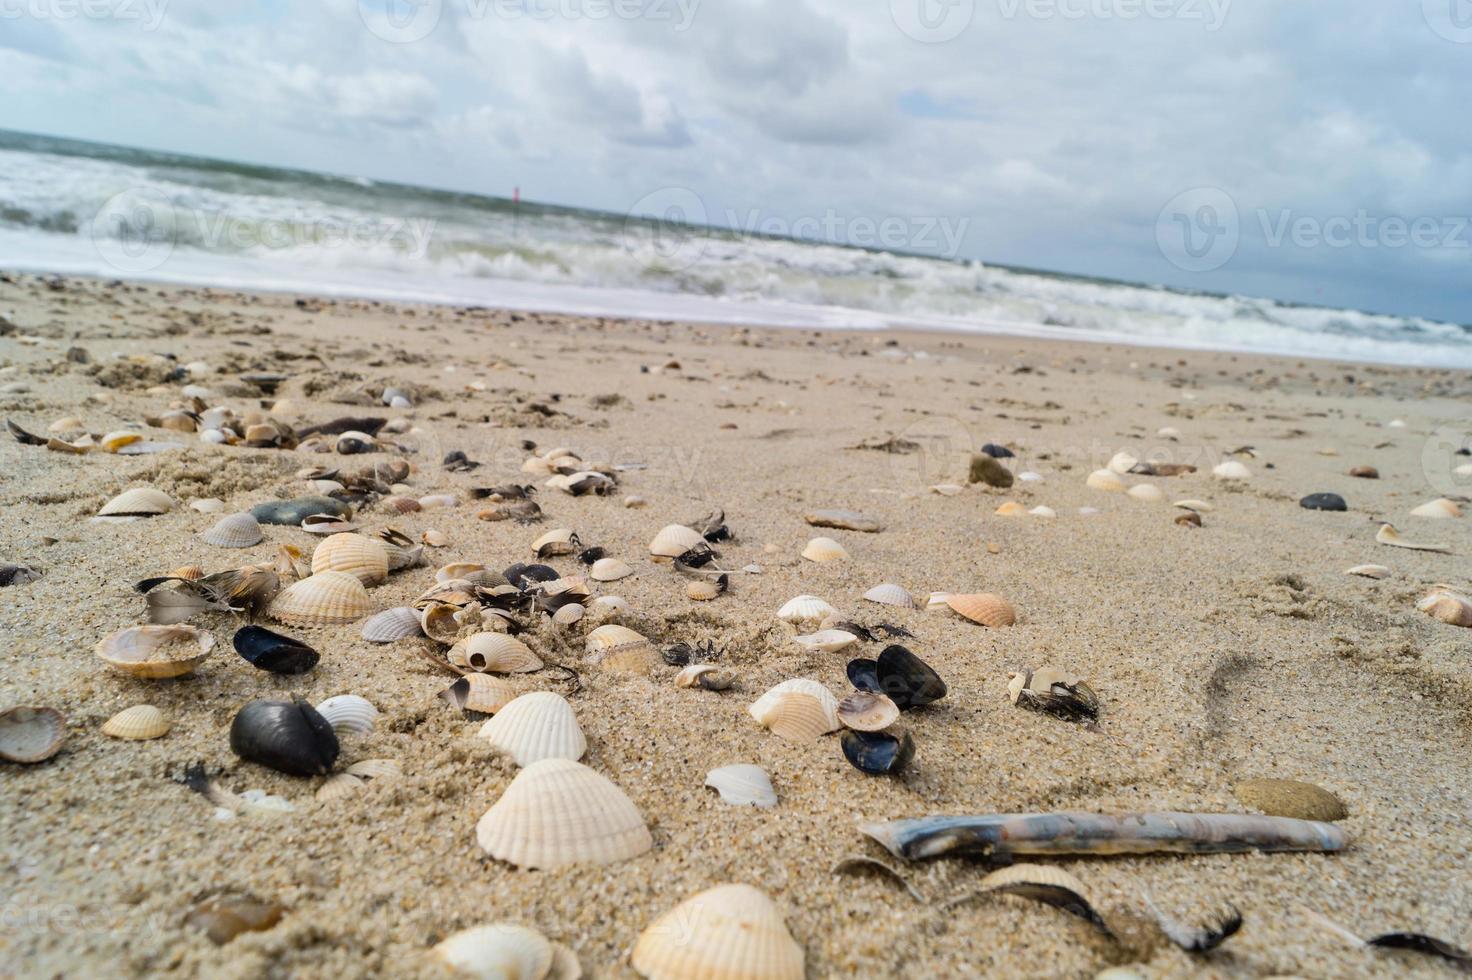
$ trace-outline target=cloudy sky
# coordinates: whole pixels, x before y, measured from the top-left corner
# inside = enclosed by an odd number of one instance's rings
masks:
[[[667,0],[222,0],[0,0],[0,127],[504,195],[519,184],[528,199],[624,212],[663,187],[691,188],[717,223],[732,215],[969,220],[959,254],[1000,263],[1472,322],[1472,162],[1466,105],[1472,85],[1472,0]]]

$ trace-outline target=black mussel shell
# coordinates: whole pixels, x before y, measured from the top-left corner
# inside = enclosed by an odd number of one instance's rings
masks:
[[[1382,948],[1408,950],[1440,957],[1456,963],[1465,964],[1472,964],[1472,954],[1448,942],[1423,934],[1399,932],[1378,936],[1367,941],[1368,945]]]
[[[352,511],[349,506],[334,498],[321,496],[309,496],[288,500],[267,501],[252,508],[251,513],[259,523],[292,526],[299,526],[305,518],[319,514],[326,514],[346,518],[351,516]]]
[[[577,556],[578,559],[582,564],[590,566],[607,556],[606,548],[595,546],[586,549]]]
[[[271,631],[257,625],[251,625],[238,630],[234,636],[233,643],[236,652],[257,668],[278,674],[291,675],[306,673],[316,666],[320,658],[316,651],[301,641]]]
[[[555,581],[561,577],[560,573],[546,565],[516,563],[506,569],[503,573],[508,582],[519,589],[525,589],[529,583]]]
[[[897,736],[884,732],[866,732],[846,729],[841,735],[841,744],[844,755],[854,767],[869,775],[895,775],[903,771],[914,756],[915,747],[911,735],[906,730]]]
[[[1009,449],[1003,446],[996,444],[988,443],[983,446],[981,451],[985,454],[994,458],[1014,458],[1014,453]]]
[[[849,662],[846,669],[846,673],[849,680],[857,690],[872,693],[882,693],[877,674],[877,661],[869,659],[856,659]]]
[[[241,709],[232,722],[230,734],[231,749],[239,757],[291,775],[305,776],[324,775],[330,771],[340,752],[340,746],[331,724],[304,700],[298,699],[291,702],[266,700],[253,701]]]
[[[1300,501],[1300,505],[1303,509],[1342,512],[1347,510],[1347,504],[1342,496],[1332,493],[1316,493],[1305,497]]]
[[[944,697],[947,692],[946,686],[939,676],[924,662],[903,646],[893,645],[885,649],[878,658],[876,672],[879,693],[887,694],[902,711],[932,703]]]

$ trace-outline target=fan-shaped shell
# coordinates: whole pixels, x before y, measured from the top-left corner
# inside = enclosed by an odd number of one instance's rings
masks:
[[[166,715],[158,708],[151,705],[144,704],[130,707],[116,714],[101,727],[104,735],[125,740],[149,740],[161,737],[169,731],[171,724]]]
[[[354,575],[364,586],[381,584],[387,581],[389,566],[389,556],[383,543],[377,539],[353,533],[341,533],[328,536],[317,545],[312,557],[313,576],[325,572],[336,572]]]
[[[435,957],[461,975],[489,980],[544,980],[552,969],[554,956],[552,945],[540,933],[525,927],[508,924],[497,924],[466,929],[453,934],[435,946],[431,952]]]
[[[1147,502],[1158,502],[1164,499],[1164,493],[1160,488],[1152,484],[1141,483],[1129,488],[1128,495],[1136,499]]]
[[[1417,507],[1410,512],[1411,516],[1424,518],[1441,519],[1458,518],[1462,516],[1462,511],[1456,503],[1446,498],[1440,498]]]
[[[39,763],[56,755],[60,750],[65,734],[65,719],[60,712],[48,707],[20,706],[0,713],[0,759],[21,764]]]
[[[622,560],[615,558],[602,558],[594,563],[589,574],[594,581],[603,582],[610,582],[620,580],[633,574],[633,569]]]
[[[805,974],[803,950],[790,935],[778,909],[762,891],[744,884],[728,884],[709,889],[683,902],[659,918],[641,934],[630,958],[634,969],[650,980],[802,980]]]
[[[1228,460],[1214,467],[1212,472],[1217,479],[1245,481],[1249,480],[1253,477],[1250,469],[1240,462],[1235,460]]]
[[[693,601],[712,601],[724,593],[725,589],[721,583],[703,579],[689,582],[686,588],[686,596]]]
[[[811,741],[840,727],[837,711],[837,699],[821,683],[807,679],[793,679],[776,685],[749,707],[749,713],[761,724],[780,737],[795,741]]]
[[[747,764],[737,764],[711,770],[708,774],[704,785],[717,791],[724,802],[734,805],[753,805],[766,808],[775,806],[778,800],[768,774],[758,766]]]
[[[846,549],[834,539],[826,537],[818,537],[810,540],[802,552],[802,557],[813,562],[820,563],[843,560],[851,557]]]
[[[702,535],[693,529],[682,525],[667,525],[651,541],[649,547],[651,555],[657,558],[676,558],[705,541]]]
[[[521,694],[508,680],[485,673],[470,673],[461,677],[440,695],[455,708],[487,714],[497,714]]]
[[[1014,607],[999,595],[984,594],[952,594],[946,598],[946,603],[954,612],[976,623],[995,628],[1010,626],[1016,622],[1016,613]]]
[[[837,652],[856,642],[859,638],[848,631],[839,629],[826,629],[814,634],[793,637],[795,641],[806,649],[821,652]]]
[[[564,759],[545,759],[526,766],[477,824],[477,841],[494,858],[522,867],[555,868],[578,864],[604,865],[630,859],[650,850],[653,842],[640,812],[624,792],[608,779],[579,763]]]
[[[107,636],[96,645],[95,652],[108,666],[120,672],[144,679],[165,679],[185,676],[193,672],[209,654],[216,641],[211,633],[192,626],[178,625],[151,625],[128,628]]]
[[[494,673],[529,673],[543,669],[544,663],[527,645],[520,640],[507,634],[494,632],[483,632],[470,637],[453,647],[449,655],[451,662],[473,670]]]
[[[872,588],[863,595],[864,599],[875,603],[905,608],[914,608],[915,604],[914,598],[909,592],[899,585],[890,583],[884,583]]]
[[[788,601],[778,611],[778,618],[792,624],[811,621],[819,622],[837,614],[837,610],[827,602],[817,597],[808,595],[800,595]]]
[[[153,516],[171,511],[174,505],[173,500],[166,494],[152,487],[141,487],[128,490],[113,498],[98,512],[99,516],[110,517],[137,516]]]
[[[1118,474],[1107,469],[1092,472],[1086,482],[1088,488],[1109,492],[1121,492],[1125,490],[1125,484]]]
[[[372,731],[380,712],[366,699],[355,695],[339,695],[327,699],[317,705],[315,710],[331,725],[337,734],[367,734]]]
[[[653,645],[646,637],[634,630],[617,624],[608,624],[593,630],[586,639],[586,653],[602,662],[611,657],[636,651],[653,650]]]
[[[875,732],[887,728],[899,719],[901,712],[893,700],[882,693],[857,691],[838,703],[837,716],[846,727],[860,731]]]
[[[377,614],[366,620],[361,629],[361,635],[367,641],[377,643],[387,643],[402,639],[423,635],[419,612],[409,607],[397,607]]]
[[[551,616],[553,624],[561,628],[566,628],[580,621],[586,613],[585,607],[577,603],[572,603],[561,607]]]
[[[520,767],[546,759],[578,760],[586,753],[587,743],[570,704],[559,694],[544,691],[525,694],[510,700],[479,730],[479,735],[510,755]]]
[[[320,802],[334,802],[354,795],[362,790],[365,784],[364,780],[357,776],[346,772],[340,772],[330,776],[322,786],[316,791],[315,798]]]
[[[214,526],[200,534],[200,539],[207,543],[218,547],[231,548],[248,548],[260,543],[264,537],[262,530],[257,520],[250,513],[238,513],[221,518]]]
[[[372,603],[361,581],[353,575],[336,571],[323,571],[293,584],[281,592],[270,605],[269,612],[272,617],[284,623],[301,626],[329,625],[355,622],[372,612]]]
[[[1472,627],[1472,601],[1464,596],[1446,590],[1439,590],[1431,593],[1417,603],[1417,609],[1444,623],[1461,627]]]

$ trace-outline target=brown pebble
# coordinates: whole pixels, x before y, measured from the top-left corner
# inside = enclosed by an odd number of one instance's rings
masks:
[[[1375,467],[1365,466],[1358,466],[1353,468],[1349,471],[1349,475],[1353,477],[1368,479],[1379,479],[1380,474]]]
[[[1343,819],[1348,815],[1347,809],[1336,795],[1318,786],[1301,781],[1278,779],[1253,779],[1240,782],[1234,788],[1233,793],[1244,805],[1268,815],[1318,821],[1335,821]]]

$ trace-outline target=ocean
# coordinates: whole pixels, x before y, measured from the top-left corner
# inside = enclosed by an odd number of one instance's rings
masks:
[[[632,216],[0,131],[0,269],[580,313],[806,328],[914,328],[1353,359],[1394,364],[1472,367],[1472,328],[1429,320],[1056,274],[821,240],[822,227],[790,237],[691,224],[700,204],[689,192],[672,191],[643,203]]]

